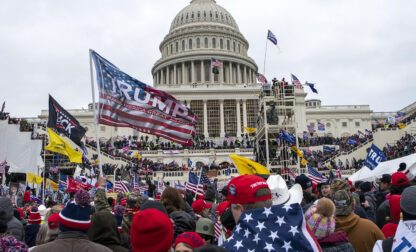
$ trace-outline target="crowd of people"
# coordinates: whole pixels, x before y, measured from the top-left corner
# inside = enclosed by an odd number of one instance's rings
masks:
[[[217,180],[204,184],[203,191],[178,189],[169,185],[160,193],[135,191],[126,193],[118,193],[115,198],[107,197],[106,190],[107,183],[105,178],[100,176],[95,186],[89,191],[82,189],[68,193],[69,197],[61,203],[48,198],[45,205],[32,201],[30,187],[23,193],[19,193],[13,201],[10,194],[0,196],[0,251],[153,251],[157,252],[230,251],[278,251],[389,251],[400,246],[414,247],[416,239],[415,230],[411,228],[416,222],[416,181],[414,175],[403,162],[392,175],[386,174],[376,183],[361,181],[353,183],[344,179],[323,180],[317,184],[304,174],[297,176],[291,189],[281,175],[244,175],[232,178],[224,188],[218,191]],[[403,245],[404,238],[408,242]]]
[[[383,149],[384,156],[385,156],[387,160],[395,159],[401,157],[406,156],[412,154],[416,152],[416,136],[414,136],[410,134],[407,134],[404,136],[393,145],[387,144],[386,145]]]

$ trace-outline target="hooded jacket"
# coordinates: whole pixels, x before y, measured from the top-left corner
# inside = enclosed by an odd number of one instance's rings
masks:
[[[121,243],[121,239],[120,234],[117,228],[117,224],[116,219],[114,215],[106,211],[102,211],[94,214],[91,219],[92,223],[88,231],[88,236],[91,241],[98,243],[105,246],[113,251],[118,252],[127,252],[128,250],[120,245]]]
[[[1,210],[5,211],[5,215],[4,217],[7,221],[7,225],[8,227],[7,232],[11,233],[16,239],[20,241],[24,241],[24,231],[23,224],[18,219],[14,217],[14,212],[11,200],[8,198],[4,197],[0,197],[0,210]]]
[[[336,216],[336,226],[335,231],[342,231],[346,232],[349,241],[353,247],[356,252],[364,252],[371,251],[375,244],[377,240],[384,240],[385,238],[383,234],[379,228],[373,222],[366,219],[362,219],[357,215],[353,213],[347,216]]]
[[[29,224],[24,228],[25,234],[25,243],[30,247],[32,247],[36,245],[36,239],[38,232],[40,228],[40,225],[38,224]]]
[[[169,216],[174,222],[174,239],[181,234],[188,231],[194,231],[196,227],[196,223],[194,218],[190,217],[192,216],[187,213],[182,211],[173,211]]]
[[[343,231],[338,231],[326,237],[319,239],[318,240],[323,252],[354,252],[352,245],[348,240],[346,233]]]

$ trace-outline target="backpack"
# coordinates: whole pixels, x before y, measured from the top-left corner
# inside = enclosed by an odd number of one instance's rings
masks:
[[[393,237],[390,237],[388,238],[384,240],[383,239],[382,246],[383,252],[391,252],[392,250],[393,241]]]

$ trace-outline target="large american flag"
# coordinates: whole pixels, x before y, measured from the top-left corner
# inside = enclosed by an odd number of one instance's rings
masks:
[[[106,125],[118,127],[130,127],[144,133],[159,136],[165,138],[183,145],[192,145],[192,139],[196,130],[197,116],[192,111],[182,104],[171,95],[165,92],[152,87],[143,83],[121,71],[111,63],[92,50],[90,51],[95,64],[97,79],[99,90],[99,105],[98,122]]]
[[[283,251],[287,252],[291,251],[318,252],[322,251],[318,243],[314,238],[312,233],[308,230],[301,206],[298,204],[293,204],[289,205],[281,205],[244,211],[239,219],[237,224],[232,231],[231,235],[221,246],[231,252],[238,251],[264,251],[268,252],[275,251]]]
[[[198,184],[198,180],[199,182],[198,176],[193,173],[194,172],[189,172],[188,178],[188,182],[186,184],[185,189],[192,192],[196,193],[196,191]]]
[[[196,195],[199,196],[203,196],[204,194],[204,185],[208,184],[209,186],[211,183],[209,179],[205,174],[204,172],[201,172],[199,183],[197,189]]]
[[[264,84],[267,83],[267,80],[265,76],[264,75],[260,73],[256,73],[257,78],[259,82],[264,83]]]
[[[299,80],[295,75],[291,74],[292,80],[292,82],[296,88],[301,89],[303,89],[303,86]]]
[[[122,181],[117,179],[117,176],[115,176],[114,179],[115,180],[114,183],[113,188],[114,192],[119,193],[125,193],[129,192],[129,188],[127,184],[126,183]]]
[[[313,184],[318,184],[324,180],[326,178],[323,175],[309,165],[308,166],[308,177],[311,179]]]

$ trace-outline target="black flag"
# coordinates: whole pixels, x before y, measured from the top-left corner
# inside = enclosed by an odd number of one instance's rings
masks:
[[[81,147],[82,147],[81,139],[85,135],[86,129],[82,127],[76,119],[69,113],[59,105],[51,95],[49,95],[49,117],[47,126],[50,128],[55,129],[60,133],[63,133],[75,143]]]

